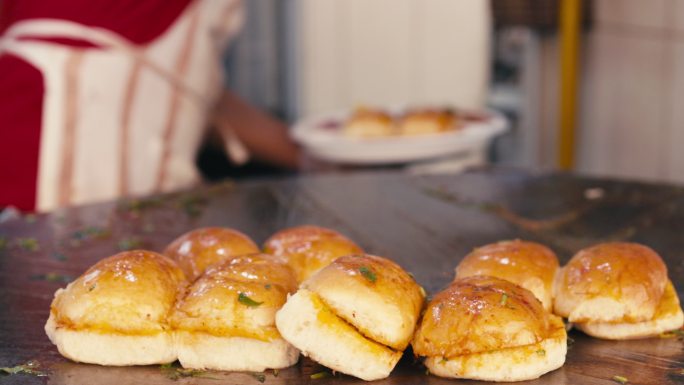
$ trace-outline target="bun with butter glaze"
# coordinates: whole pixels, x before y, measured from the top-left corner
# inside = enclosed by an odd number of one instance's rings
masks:
[[[257,253],[260,251],[258,247],[248,236],[234,229],[215,227],[207,227],[198,229],[185,233],[170,243],[164,251],[165,255],[177,262],[191,283],[200,276],[206,268],[213,264],[234,256]]]
[[[653,336],[663,332],[681,327],[684,319],[677,294],[668,278],[666,266],[658,254],[649,247],[634,243],[604,243],[581,250],[562,268],[555,285],[555,296],[554,311],[559,315],[565,317],[577,327],[592,336],[609,339],[623,339]]]
[[[231,258],[211,267],[191,286],[187,295],[178,302],[170,321],[177,334],[178,359],[184,368],[242,371],[260,371],[288,367],[297,362],[299,352],[281,337],[275,326],[275,314],[285,302],[288,294],[296,290],[297,284],[292,271],[278,257],[262,254],[253,254]]]
[[[411,340],[424,299],[422,288],[397,264],[385,258],[367,255],[340,257],[301,284],[299,291],[291,297],[276,315],[276,324],[283,337],[312,359],[334,370],[367,380],[373,380],[387,377],[401,357],[403,351]]]
[[[545,246],[534,242],[518,240],[498,242],[479,247],[474,250],[463,259],[456,268],[456,279],[479,275],[492,276],[507,280],[530,290],[542,303],[546,310],[551,311],[553,306],[553,288],[555,277],[559,268],[558,260],[554,252]]]
[[[176,358],[172,331],[167,318],[178,297],[182,295],[187,284],[183,273],[174,262],[162,255],[150,251],[134,250],[120,253],[100,261],[63,289],[57,290],[51,306],[49,318],[45,326],[46,333],[62,355],[74,361],[112,366],[157,364],[173,362]]]
[[[548,313],[530,291],[508,281],[493,277],[473,276],[454,280],[452,284],[433,298],[428,305],[412,342],[414,354],[425,357],[425,364],[431,373],[442,377],[472,379],[491,381],[518,381],[536,378],[563,365],[566,353],[566,332],[561,318]]]
[[[315,273],[332,262],[337,258],[343,256],[363,253],[361,248],[348,238],[336,231],[322,227],[306,225],[281,230],[269,238],[264,244],[264,253],[283,257],[295,273],[298,282],[302,282]]]

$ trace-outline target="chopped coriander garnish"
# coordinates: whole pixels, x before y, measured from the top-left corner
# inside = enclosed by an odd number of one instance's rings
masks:
[[[141,247],[142,243],[138,238],[132,237],[130,238],[124,238],[120,240],[117,244],[118,249],[122,251],[126,251],[134,249],[139,248]]]
[[[375,283],[377,279],[377,277],[375,273],[369,268],[365,266],[360,266],[359,271],[365,278],[371,282]]]
[[[625,377],[617,375],[616,375],[612,377],[612,380],[616,382],[621,384],[625,384],[628,383],[628,379]]]
[[[546,355],[546,351],[544,349],[540,349],[536,351],[536,354],[540,356],[544,356]]]
[[[166,364],[162,364],[160,368],[165,375],[171,380],[176,381],[182,378],[190,377],[199,378],[211,379],[216,380],[221,380],[217,378],[206,375],[209,373],[207,371],[195,369],[187,369],[176,367],[171,363]]]
[[[238,295],[238,301],[243,304],[250,307],[257,307],[264,303],[262,302],[258,302],[252,299],[244,293],[240,292]]]
[[[58,252],[54,252],[52,255],[52,257],[56,260],[61,261],[65,261],[69,258],[66,255]]]
[[[0,367],[0,374],[8,375],[23,374],[38,376],[40,377],[47,376],[47,374],[39,369],[39,363],[35,361],[28,361],[26,364],[19,365],[12,367]]]
[[[261,383],[264,383],[266,379],[265,375],[262,373],[260,373],[254,372],[249,374]]]
[[[448,362],[448,359],[446,357],[442,357],[440,361],[440,363],[444,364],[444,363]]]
[[[30,280],[41,280],[51,282],[69,283],[74,279],[70,276],[54,272],[47,272],[49,273],[32,275]]]
[[[38,242],[35,238],[18,238],[16,241],[18,246],[22,249],[28,251],[34,252],[39,250],[40,246]]]
[[[310,378],[315,380],[320,379],[327,378],[331,376],[331,373],[327,371],[320,371],[322,372],[315,373],[310,375]]]
[[[505,293],[503,293],[501,298],[500,301],[500,305],[505,306],[507,302],[508,298],[508,295]]]
[[[684,329],[677,329],[669,331],[660,334],[660,338],[669,338],[680,337],[684,337]]]
[[[96,288],[96,284],[91,285],[88,289],[88,292],[90,292],[94,290]]]
[[[264,287],[265,289],[270,290],[272,286],[270,285],[272,284],[265,284]]]

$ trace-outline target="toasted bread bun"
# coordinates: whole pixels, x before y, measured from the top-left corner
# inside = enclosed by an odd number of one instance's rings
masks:
[[[422,290],[408,274],[393,262],[384,258],[366,255],[340,257],[300,285],[300,289],[276,315],[276,324],[283,337],[316,361],[335,370],[367,380],[386,378],[401,356],[401,352],[409,343],[424,300]]]
[[[420,286],[398,265],[388,259],[370,255],[342,256],[300,285],[317,294],[325,304],[331,308],[333,312],[371,339],[396,350],[404,350],[408,345],[412,337],[424,299]]]
[[[392,116],[381,110],[366,108],[362,107],[356,109],[354,113],[346,122],[343,128],[344,134],[348,136],[362,138],[384,137],[396,134],[396,127]]]
[[[186,283],[183,273],[173,261],[159,254],[147,251],[136,250],[120,253],[100,261],[64,289],[57,290],[45,330],[62,355],[75,361],[105,365],[141,365],[172,362],[176,359],[172,333],[167,321],[167,316],[173,308],[177,298],[184,290]]]
[[[518,240],[502,241],[477,248],[465,257],[456,268],[456,279],[470,276],[483,275],[496,277],[510,281],[531,291],[542,303],[547,311],[552,311],[552,297],[554,280],[559,267],[558,259],[553,251],[539,243]]]
[[[297,293],[290,297],[284,306],[276,315],[276,323],[280,332],[286,340],[301,350],[302,354],[336,371],[352,375],[367,381],[386,378],[402,356],[402,352],[394,350],[363,336],[359,331],[339,317],[313,293],[306,289],[300,289]]]
[[[258,247],[249,237],[238,231],[228,228],[211,227],[193,230],[182,235],[169,244],[163,253],[177,262],[191,283],[200,276],[208,266],[234,256],[257,253],[260,251]]]
[[[315,226],[299,226],[279,231],[268,239],[264,244],[264,253],[283,257],[294,271],[298,282],[302,282],[340,256],[364,253],[362,249],[353,242],[341,234],[333,230]]]
[[[513,283],[494,277],[474,276],[456,280],[443,291],[437,294],[428,305],[412,343],[414,354],[427,357],[426,364],[432,373],[445,377],[479,379],[493,381],[515,381],[533,379],[562,365],[565,359],[566,343],[566,332],[561,319],[547,312],[531,292]]]
[[[596,322],[640,322],[652,320],[664,293],[667,281],[667,268],[658,254],[648,247],[633,243],[604,243],[581,250],[562,268],[555,286],[555,295],[554,310],[556,314],[567,318],[573,323]]]
[[[677,294],[671,282],[668,281],[661,301],[657,308],[654,316],[651,320],[638,322],[594,322],[578,323],[574,325],[587,334],[599,338],[618,340],[656,336],[664,332],[681,328],[684,323],[684,317]]]
[[[457,118],[453,111],[444,109],[424,109],[409,112],[404,115],[400,121],[399,126],[399,133],[402,135],[417,135],[437,133],[443,132],[456,129]]]
[[[296,282],[290,269],[277,257],[261,254],[234,257],[212,266],[191,286],[187,295],[177,303],[175,310],[170,319],[170,323],[178,333],[178,358],[184,368],[261,371],[267,368],[283,368],[295,363],[298,356],[297,350],[282,340],[275,326],[275,313],[285,303],[287,294],[296,290]]]

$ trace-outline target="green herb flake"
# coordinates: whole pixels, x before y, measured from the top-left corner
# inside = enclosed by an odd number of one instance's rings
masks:
[[[508,296],[507,293],[503,293],[500,300],[500,304],[501,306],[505,306],[508,300]]]
[[[266,379],[266,377],[263,373],[259,373],[253,372],[255,373],[250,373],[251,376],[255,378],[255,379],[261,383],[264,383]]]
[[[40,370],[40,366],[38,362],[34,361],[29,361],[24,364],[11,367],[0,367],[0,375],[7,375],[26,374],[41,377],[48,376],[45,372]]]
[[[7,238],[3,237],[5,236],[0,236],[0,251],[4,250],[7,246]]]
[[[273,369],[273,375],[274,377],[278,377],[279,374],[279,370],[277,369]]]
[[[310,375],[310,378],[316,380],[330,377],[332,376],[330,372],[326,371],[320,371],[322,372],[315,373]]]
[[[53,259],[57,260],[62,262],[67,260],[68,258],[65,254],[57,252],[54,252],[52,255]]]
[[[377,277],[375,273],[369,268],[365,266],[361,266],[358,271],[369,281],[373,283],[375,283],[377,279]]]
[[[88,292],[92,292],[96,287],[96,284],[91,285],[88,289]]]
[[[142,246],[142,242],[140,239],[133,237],[129,238],[124,238],[120,240],[117,244],[118,249],[121,251],[127,251],[139,248]]]
[[[680,338],[684,338],[684,329],[677,329],[669,331],[660,334],[659,337],[662,338],[675,338],[679,337]]]
[[[442,357],[440,361],[440,363],[444,364],[448,362],[448,359],[446,357]]]
[[[546,351],[544,349],[540,349],[536,351],[536,354],[540,356],[544,356],[546,355]]]
[[[16,241],[17,245],[22,249],[26,251],[34,252],[39,250],[40,248],[39,242],[34,238],[28,237],[30,238],[18,238]]]
[[[272,284],[265,284],[264,287],[265,289],[270,290],[272,286],[270,285]]]
[[[627,378],[623,376],[616,375],[612,377],[612,380],[616,382],[621,384],[625,384],[628,383],[628,379]]]
[[[186,369],[177,367],[172,363],[160,365],[161,372],[166,375],[166,377],[174,381],[184,378],[190,377],[216,380],[220,380],[220,378],[213,377],[209,376],[209,372],[203,370],[193,369]]]
[[[67,275],[54,272],[50,272],[43,274],[35,274],[30,277],[31,280],[40,280],[49,282],[64,283],[68,283],[72,281],[74,277]]]
[[[238,301],[243,304],[250,307],[257,307],[264,303],[262,302],[258,302],[252,299],[244,293],[240,292],[238,295]]]

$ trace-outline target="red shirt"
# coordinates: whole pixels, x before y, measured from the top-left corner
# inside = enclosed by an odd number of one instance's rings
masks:
[[[12,205],[24,210],[31,210],[35,208],[40,147],[43,91],[43,78],[41,72],[22,59],[0,52],[0,127],[0,207]],[[67,20],[90,26],[95,26],[111,30],[136,44],[143,45],[152,41],[163,33],[182,13],[192,0],[3,0],[0,4],[0,34],[4,33],[12,24],[25,19],[46,18]],[[67,45],[93,48],[92,44],[85,41],[61,39],[45,39]]]

